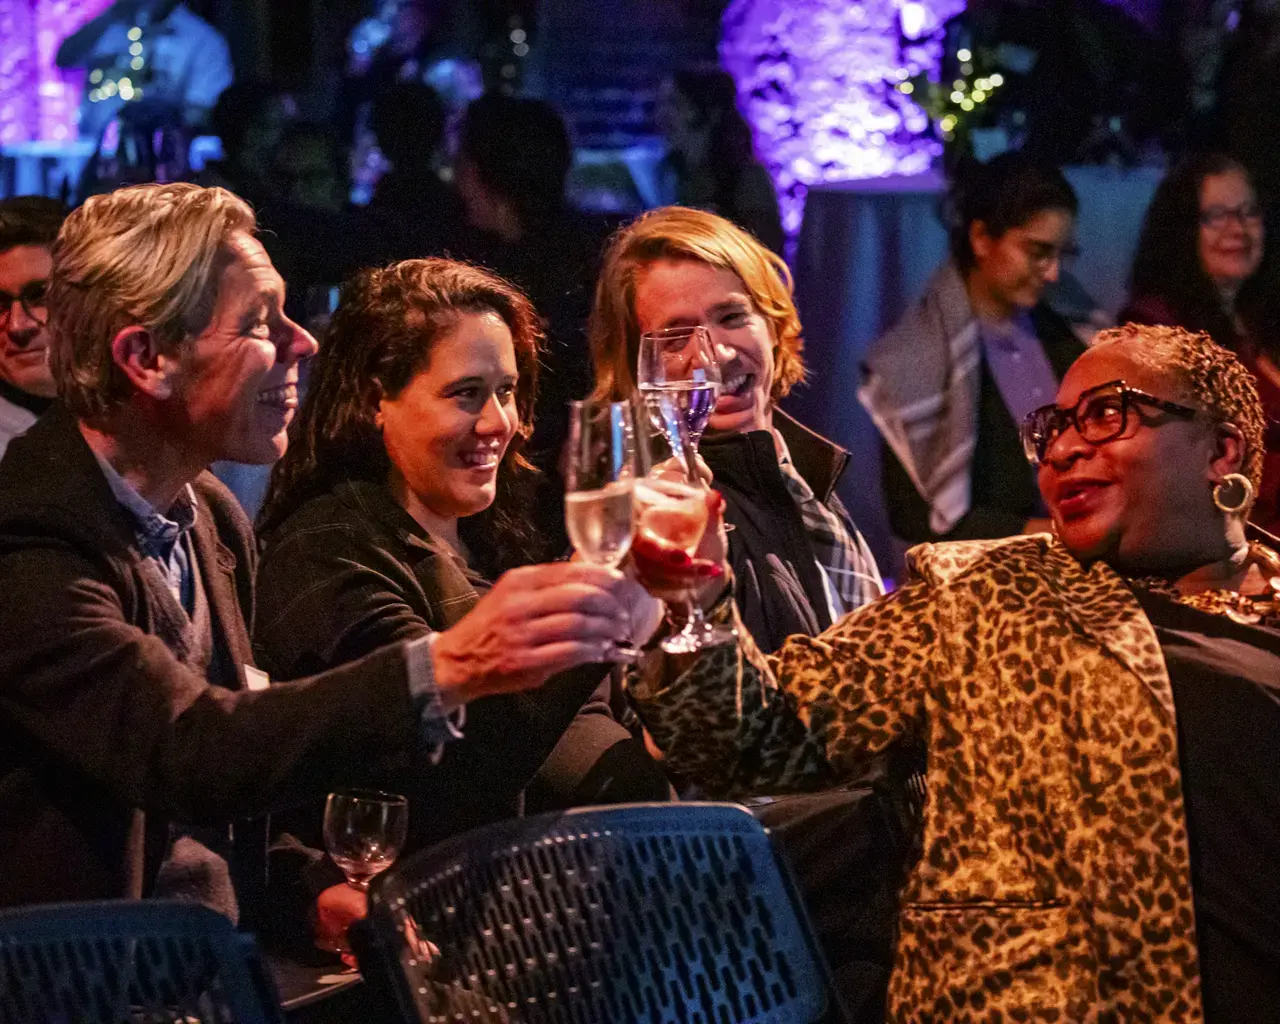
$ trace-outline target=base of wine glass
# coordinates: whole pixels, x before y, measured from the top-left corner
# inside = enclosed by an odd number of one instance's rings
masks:
[[[738,640],[738,632],[729,626],[702,621],[700,622],[688,621],[681,630],[661,640],[660,646],[663,651],[670,654],[691,654],[710,647],[730,645]]]

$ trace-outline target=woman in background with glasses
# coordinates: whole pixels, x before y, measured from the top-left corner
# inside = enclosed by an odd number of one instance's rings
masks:
[[[1280,527],[1280,276],[1265,244],[1264,214],[1246,169],[1231,157],[1211,153],[1190,157],[1174,169],[1160,185],[1147,212],[1131,275],[1131,297],[1119,320],[1176,326],[1205,333],[1237,354],[1254,375],[1268,420],[1263,475],[1253,520],[1274,534]]]
[[[899,323],[870,347],[859,397],[885,440],[881,477],[892,533],[906,542],[992,538],[1046,529],[1046,511],[1021,453],[1017,426],[1030,410],[1052,399],[1062,375],[1085,347],[1072,324],[1045,302],[1046,290],[1059,281],[1062,261],[1072,248],[1077,197],[1059,170],[1011,152],[968,170],[953,186],[950,257]]]
[[[1130,325],[1105,332],[1065,375],[1054,404],[1032,411],[1021,433],[1057,534],[919,547],[911,556],[912,577],[893,594],[849,616],[817,638],[797,637],[767,658],[744,635],[736,648],[680,662],[654,654],[632,674],[630,694],[670,766],[719,800],[750,792],[829,787],[858,774],[869,760],[915,744],[928,748],[921,853],[904,881],[889,1020],[1275,1021],[1280,993],[1280,743],[1280,564],[1274,551],[1250,539],[1246,522],[1261,473],[1263,416],[1251,376],[1235,356],[1206,337],[1174,328]],[[701,598],[712,620],[735,622],[734,602],[706,584]],[[719,532],[708,529],[699,557],[723,561]]]
[[[744,231],[718,215],[682,207],[667,207],[647,213],[619,232],[607,249],[590,320],[589,337],[596,376],[595,398],[621,400],[635,392],[641,333],[704,326],[714,345],[721,385],[699,450],[728,506],[724,516],[731,527],[730,555],[739,607],[757,642],[770,651],[793,633],[817,634],[844,614],[881,595],[883,589],[874,559],[834,490],[850,461],[850,454],[792,419],[775,405],[804,377],[800,321],[793,300],[790,274],[781,259]]]

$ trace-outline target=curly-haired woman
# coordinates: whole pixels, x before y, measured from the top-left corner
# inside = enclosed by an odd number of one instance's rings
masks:
[[[926,747],[928,768],[921,855],[905,880],[890,1002],[892,1020],[1230,1021],[1274,1019],[1280,998],[1280,743],[1280,563],[1273,551],[1247,539],[1246,521],[1261,472],[1263,417],[1252,377],[1235,356],[1209,339],[1177,328],[1130,326],[1106,332],[1066,373],[1054,403],[1028,415],[1022,437],[1057,532],[993,541],[923,545],[909,555],[914,576],[894,594],[849,615],[817,638],[792,637],[774,657],[762,657],[750,640],[674,665],[655,654],[634,681],[632,694],[669,764],[718,797],[768,788],[820,788],[854,776],[869,759],[910,744]],[[724,535],[710,531],[700,555],[723,560]],[[712,617],[734,618],[732,599],[715,604]]]

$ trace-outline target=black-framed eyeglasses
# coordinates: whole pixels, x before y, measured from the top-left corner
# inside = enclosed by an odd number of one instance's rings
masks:
[[[1263,217],[1263,210],[1256,201],[1248,201],[1233,207],[1229,207],[1217,205],[1208,207],[1200,211],[1199,218],[1201,225],[1215,231],[1224,230],[1232,220],[1237,220],[1244,226],[1259,223]]]
[[[1093,446],[1104,445],[1124,435],[1129,425],[1129,412],[1136,406],[1143,406],[1184,419],[1191,419],[1197,414],[1197,409],[1158,398],[1130,387],[1121,379],[1083,390],[1075,406],[1065,409],[1053,404],[1044,406],[1030,413],[1022,423],[1021,434],[1025,455],[1033,465],[1040,465],[1052,443],[1071,425],[1084,441]]]
[[[47,300],[48,280],[43,279],[29,282],[16,296],[0,290],[0,321],[7,321],[11,315],[14,303],[20,304],[26,315],[41,326],[46,325],[47,315]]]

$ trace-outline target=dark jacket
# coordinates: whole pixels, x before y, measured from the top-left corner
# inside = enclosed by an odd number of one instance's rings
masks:
[[[267,533],[259,574],[259,606],[254,641],[259,659],[275,678],[288,679],[344,664],[387,643],[450,628],[472,608],[488,584],[430,536],[395,501],[385,485],[348,480],[309,501]],[[591,787],[590,803],[665,798],[667,781],[629,732],[612,718],[607,702],[599,698],[584,709],[596,692],[607,693],[608,673],[603,666],[583,666],[529,693],[481,699],[468,705],[462,739],[448,745],[439,764],[428,773],[410,772],[389,783],[411,798],[409,849],[521,812],[522,794],[554,750],[561,778],[544,784],[570,804],[584,782]],[[569,729],[568,749],[556,749]]]
[[[414,734],[404,652],[397,647],[321,677],[257,692],[245,689],[241,666],[253,663],[246,623],[252,619],[254,546],[251,529],[231,495],[208,472],[197,478],[194,550],[213,618],[213,653],[207,679],[186,668],[154,634],[165,629],[168,603],[155,574],[143,573],[133,529],[71,415],[56,406],[10,447],[0,467],[0,864],[0,905],[146,895],[168,844],[170,821],[216,824],[300,800],[369,769],[374,751],[392,758],[407,751]]]
[[[725,519],[734,528],[729,535],[729,560],[735,576],[735,594],[742,619],[763,652],[770,653],[792,634],[815,635],[831,625],[823,580],[798,508],[784,481],[772,435],[763,430],[739,434],[705,437],[699,451],[714,475],[714,485],[726,499]],[[786,443],[797,471],[821,500],[853,527],[834,489],[849,461],[850,454],[775,408],[772,422]]]

